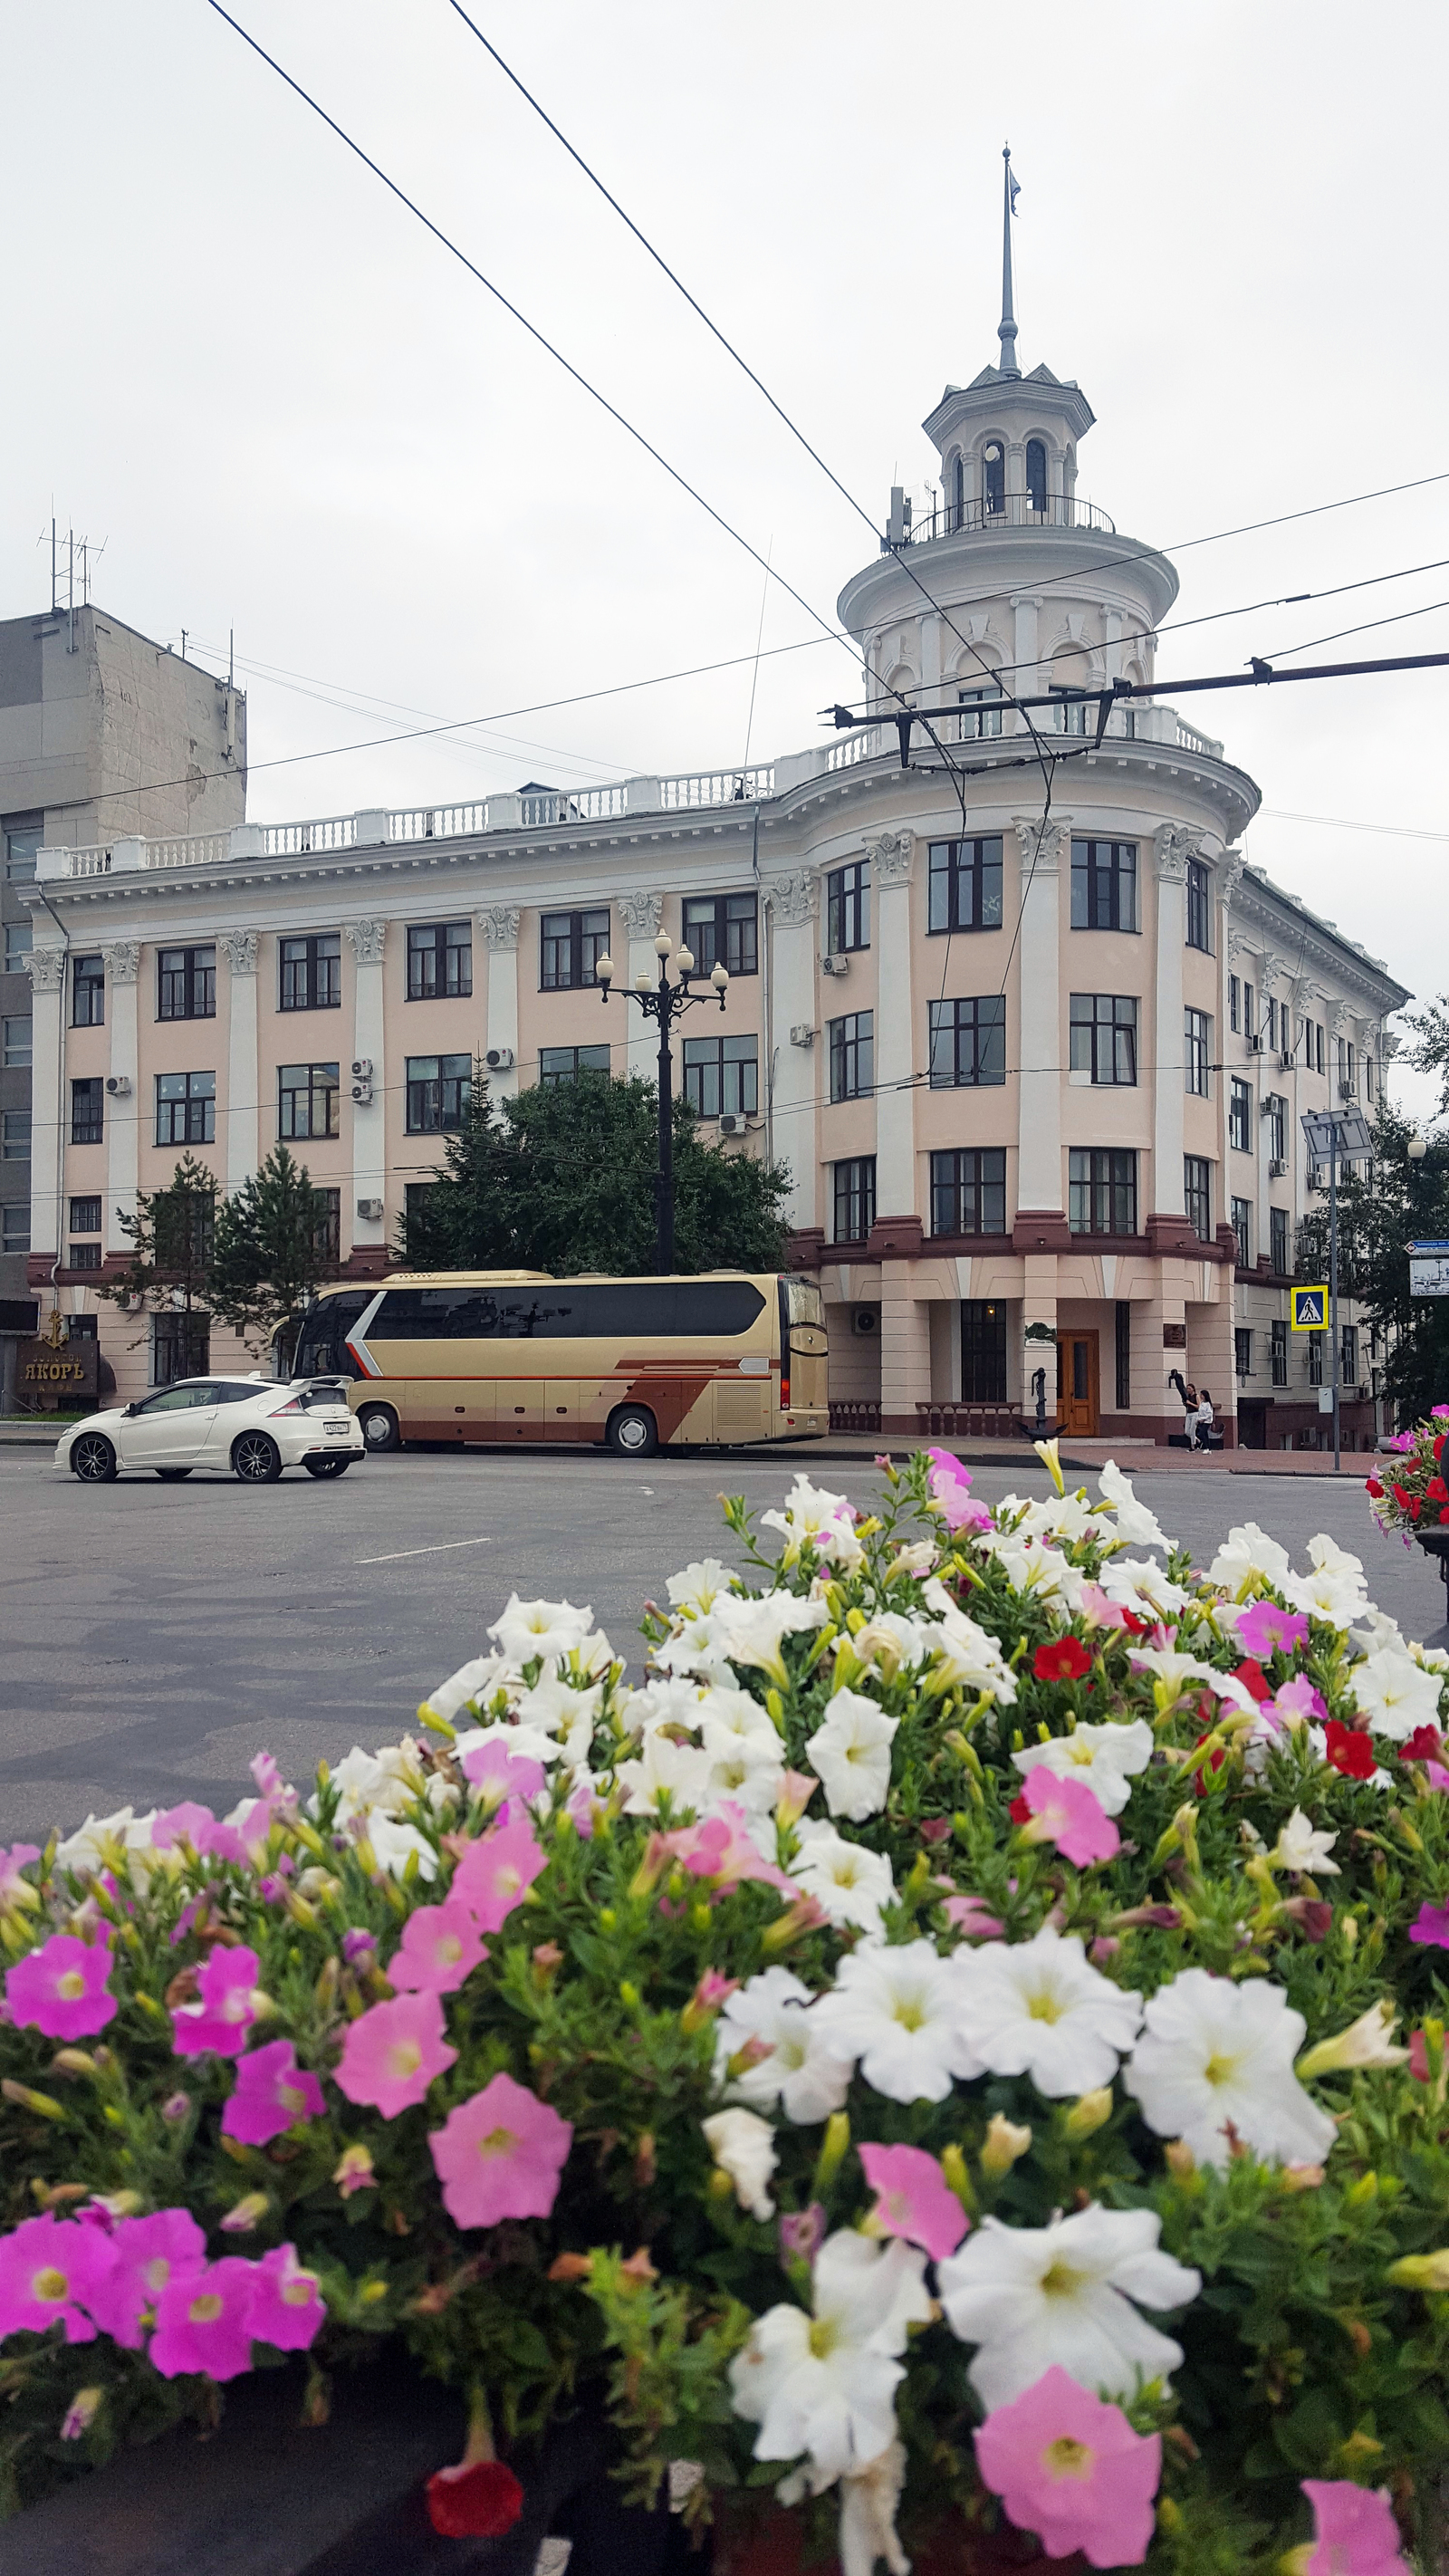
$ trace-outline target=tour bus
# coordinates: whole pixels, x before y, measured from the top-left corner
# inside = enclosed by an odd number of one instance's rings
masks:
[[[661,1446],[729,1446],[821,1436],[829,1429],[825,1317],[818,1285],[799,1276],[719,1271],[690,1276],[556,1278],[535,1270],[396,1272],[377,1284],[324,1289],[305,1317],[293,1376],[343,1375],[369,1451],[387,1451],[410,1441],[455,1444],[588,1443],[639,1459]]]

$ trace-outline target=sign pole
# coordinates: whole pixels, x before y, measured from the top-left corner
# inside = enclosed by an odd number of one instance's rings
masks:
[[[1330,1324],[1332,1372],[1334,1471],[1337,1476],[1341,1471],[1340,1436],[1340,1351],[1338,1321],[1338,1259],[1337,1162],[1338,1132],[1337,1119],[1330,1121],[1329,1171],[1330,1177]]]

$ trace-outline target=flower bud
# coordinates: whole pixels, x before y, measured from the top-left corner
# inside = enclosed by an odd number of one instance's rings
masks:
[[[1301,2083],[1325,2074],[1360,2068],[1387,2067],[1407,2062],[1408,2050],[1391,2045],[1391,2035],[1399,2017],[1396,2007],[1386,1997],[1335,2037],[1318,2044],[1297,2061],[1295,2071]]]
[[[811,2192],[812,2199],[822,2199],[834,2180],[851,2143],[850,2121],[847,2113],[839,2110],[828,2117],[812,2181]]]
[[[1029,2149],[1032,2142],[1031,2127],[1013,2124],[998,2112],[990,2121],[980,2155],[982,2171],[996,2179],[1004,2176]]]
[[[1169,2172],[1180,2182],[1184,2182],[1196,2173],[1196,2160],[1192,2150],[1185,2140],[1178,2138],[1168,2142],[1163,2153]]]
[[[1065,2116],[1063,2124],[1065,2136],[1076,2143],[1087,2139],[1106,2123],[1112,2114],[1113,2096],[1110,2086],[1102,2086],[1085,2094],[1077,2100]]]
[[[53,2097],[32,2089],[13,2079],[7,2078],[0,2082],[0,2097],[45,2119],[64,2122],[68,2115],[63,2105]]]
[[[976,2197],[961,2148],[956,2142],[950,2142],[942,2151],[940,2160],[944,2179],[949,2189],[955,2194],[969,2214],[974,2214],[977,2206]]]
[[[100,2387],[92,2386],[77,2391],[70,2401],[60,2429],[60,2438],[64,2441],[72,2441],[79,2438],[89,2429],[101,2405],[104,2392]]]
[[[1428,2293],[1449,2293],[1449,2249],[1442,2249],[1429,2255],[1402,2258],[1389,2267],[1385,2278],[1393,2286]]]
[[[348,2198],[356,2191],[373,2187],[374,2181],[373,2159],[370,2150],[366,2146],[358,2144],[346,2147],[332,2175],[332,2179],[344,2198]]]
[[[267,2193],[255,2191],[246,2195],[225,2214],[219,2222],[221,2231],[240,2234],[253,2231],[268,2209],[269,2202]]]

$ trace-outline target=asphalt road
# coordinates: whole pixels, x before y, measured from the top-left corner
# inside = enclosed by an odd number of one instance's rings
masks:
[[[512,1591],[588,1602],[619,1650],[637,1656],[639,1607],[681,1563],[711,1552],[733,1561],[715,1498],[725,1485],[762,1510],[780,1502],[801,1458],[622,1461],[596,1454],[503,1456],[416,1453],[366,1462],[331,1484],[296,1475],[262,1488],[198,1476],[169,1487],[146,1475],[95,1488],[53,1473],[47,1453],[0,1453],[0,1843],[78,1824],[87,1813],[199,1798],[222,1812],[249,1789],[248,1760],[263,1745],[299,1781],[323,1757],[397,1738],[429,1687],[486,1644],[484,1631]],[[1206,1563],[1231,1522],[1255,1518],[1305,1563],[1307,1537],[1324,1528],[1364,1558],[1371,1594],[1414,1635],[1430,1634],[1443,1618],[1444,1592],[1422,1557],[1378,1536],[1355,1480],[1229,1477],[1206,1467],[1200,1477],[1139,1474],[1137,1487],[1167,1529]],[[819,1461],[817,1479],[870,1504],[881,1482],[871,1465]],[[976,1492],[1046,1491],[1044,1470],[976,1468]]]

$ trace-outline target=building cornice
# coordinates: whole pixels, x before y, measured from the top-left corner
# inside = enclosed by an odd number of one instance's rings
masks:
[[[1384,967],[1250,868],[1245,872],[1232,897],[1229,916],[1233,952],[1241,956],[1256,955],[1271,960],[1274,974],[1299,983],[1311,972],[1328,974],[1335,985],[1348,984],[1370,999],[1374,1018],[1401,1007],[1414,997]]]

